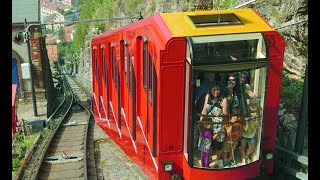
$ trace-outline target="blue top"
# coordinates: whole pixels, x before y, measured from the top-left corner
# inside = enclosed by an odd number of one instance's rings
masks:
[[[206,94],[207,94],[210,87],[210,82],[206,80],[204,81],[203,81],[198,89],[197,89],[196,93],[196,97],[198,97],[198,100],[196,106],[196,111],[200,114],[203,108],[204,103]]]

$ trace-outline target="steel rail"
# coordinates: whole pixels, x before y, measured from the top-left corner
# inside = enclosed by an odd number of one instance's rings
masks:
[[[69,107],[68,107],[66,112],[63,116],[55,127],[52,128],[54,128],[53,133],[52,132],[48,142],[45,147],[44,150],[44,152],[47,152],[49,146],[55,134],[63,120],[70,111],[71,108],[74,101],[74,97],[72,96],[71,95],[71,99]],[[41,157],[40,162],[37,168],[36,167],[36,172],[34,173],[32,177],[34,177],[31,179],[36,179],[36,178],[38,175],[41,165],[46,154],[47,153],[43,153],[43,155]],[[65,80],[63,80],[64,84],[64,88],[66,88],[65,85]],[[70,86],[69,88],[69,89],[71,93]]]
[[[22,174],[23,174],[23,170],[24,170],[26,165],[30,158],[33,153],[33,151],[37,143],[40,138],[41,134],[41,132],[39,133],[38,134],[32,145],[29,149],[27,153],[26,152],[25,157],[18,170],[14,178],[14,180],[16,180],[20,179]]]
[[[65,120],[67,115],[70,113],[74,113],[71,109],[77,105],[81,106],[82,107],[84,111],[81,112],[83,112],[88,115],[88,116],[84,123],[79,123],[79,125],[84,125],[86,126],[82,126],[85,130],[83,135],[84,135],[83,139],[81,144],[84,144],[83,148],[80,148],[81,154],[83,153],[83,158],[81,158],[80,163],[83,164],[83,169],[82,167],[83,172],[82,176],[84,179],[88,179],[87,162],[87,138],[88,134],[89,124],[91,118],[91,114],[87,107],[77,98],[79,95],[79,91],[77,92],[79,85],[77,85],[73,80],[72,84],[70,80],[72,80],[69,76],[65,76],[64,83],[66,83],[70,92],[72,95],[72,99],[71,104],[66,112],[57,125],[54,126],[54,133],[51,134],[51,137],[46,146],[45,151],[47,153],[44,153],[41,159],[41,163],[37,171],[34,175],[37,178],[39,178],[39,172],[42,167],[44,162],[44,158],[47,154],[48,149],[52,143],[53,139],[55,138],[59,128],[64,126],[60,124]],[[63,145],[63,141],[57,143]],[[61,151],[67,156],[67,157],[69,156],[63,152],[65,151]],[[75,84],[78,87],[74,87]],[[69,160],[67,160],[73,162],[75,161]],[[80,93],[85,93],[84,91]],[[73,117],[72,115],[69,117]],[[50,177],[50,172],[49,175]]]
[[[87,114],[89,114],[86,126],[85,136],[83,137],[85,137],[84,142],[87,143],[87,141],[88,137],[87,139],[88,134],[89,124],[91,117],[92,114],[90,110],[92,109],[89,109],[83,105],[80,101],[76,102],[86,110]],[[85,171],[84,173],[85,179],[88,179],[87,176],[88,175],[87,170],[87,145],[84,145],[84,171]],[[71,77],[69,77],[73,82],[79,86]],[[82,88],[84,90],[85,94],[87,92]]]
[[[37,136],[31,147],[29,149],[25,156],[25,157],[18,170],[17,173],[14,178],[16,180],[20,179],[24,172],[23,172],[31,156],[34,152],[33,151],[41,136],[42,132],[40,132]],[[63,98],[64,97],[63,101],[60,104],[56,109],[54,113],[46,120],[46,126],[48,123],[47,124],[48,120],[50,122],[51,119],[56,113],[60,108],[63,103],[65,102],[66,98],[65,92],[66,90],[64,86]],[[60,95],[60,92],[59,93]]]

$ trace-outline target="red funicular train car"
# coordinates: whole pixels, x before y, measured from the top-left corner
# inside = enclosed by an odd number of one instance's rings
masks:
[[[277,32],[252,9],[168,13],[161,13],[97,36],[92,40],[93,108],[95,121],[151,179],[248,179],[273,172],[273,155],[275,148],[276,130],[283,62],[285,41]],[[218,83],[220,90],[216,95],[206,97],[207,92],[213,94]],[[218,114],[212,112],[212,105]]]

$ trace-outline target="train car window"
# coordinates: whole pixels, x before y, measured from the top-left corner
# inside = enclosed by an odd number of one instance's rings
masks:
[[[128,63],[130,56],[128,51],[128,47],[129,46],[125,45],[124,50],[124,73],[125,83],[128,87],[128,64],[130,63]]]
[[[101,49],[102,63],[102,77],[104,78],[102,78],[105,84],[106,84],[106,65],[105,56],[104,49],[101,45]]]
[[[111,55],[113,67],[113,74],[114,80],[113,78],[115,86],[117,89],[118,85],[117,70],[116,58],[115,49],[113,45],[111,47]]]
[[[194,106],[193,112],[192,121],[196,122],[189,130],[195,134],[194,138],[191,142],[194,153],[188,153],[194,156],[188,159],[192,160],[193,167],[217,169],[230,168],[234,168],[252,163],[259,160],[261,140],[264,119],[263,118],[267,73],[267,65],[263,66],[258,66],[247,69],[228,71],[231,69],[221,66],[217,72],[215,65],[210,69],[205,66],[202,68],[198,67],[192,70],[193,78],[192,82],[199,80],[199,84],[192,83],[193,93],[193,99],[198,95],[201,89],[205,87],[207,83],[215,84],[220,88],[221,99],[226,98],[228,101],[228,108],[229,114],[223,118],[214,116],[214,111],[220,108],[221,104],[217,105],[216,103],[210,105],[210,103],[201,105],[200,109],[207,109],[199,114]],[[211,160],[209,164],[203,164],[201,157],[201,152],[207,152],[206,143],[210,143],[213,151],[208,151]],[[204,140],[213,134],[221,130],[215,140],[211,141]],[[231,120],[237,120],[232,125],[232,130],[230,134],[226,132],[231,125]],[[214,74],[213,78],[208,79],[207,73]],[[228,90],[229,86],[234,89],[231,94]],[[210,130],[210,133],[204,136],[205,130]],[[204,115],[204,118],[199,122],[199,118]],[[206,92],[210,92],[209,86]]]
[[[109,43],[108,46],[109,56],[110,54],[109,59],[111,70],[111,78],[114,83],[114,65],[113,61],[112,48],[111,43]]]
[[[143,87],[145,91],[146,89],[146,69],[147,55],[147,43],[143,43],[143,69],[142,67],[143,71]]]
[[[193,59],[192,65],[196,65],[215,64],[236,63],[258,61],[266,61],[266,48],[263,36],[259,33],[253,33],[251,34],[241,34],[229,35],[213,36],[209,36],[191,37],[193,55],[192,59]]]
[[[183,134],[184,132],[183,141],[184,139],[183,146],[183,153],[186,159],[189,161],[188,158],[189,151],[188,146],[189,146],[188,141],[191,141],[187,139],[190,138],[190,132],[189,128],[190,124],[190,106],[192,106],[192,104],[190,102],[191,94],[190,89],[191,73],[191,69],[190,64],[187,60],[186,64],[186,68],[185,83],[185,98],[184,117],[184,123]],[[191,139],[194,139],[193,134],[191,134]],[[187,58],[189,53],[188,54],[188,49],[187,52]]]
[[[106,96],[106,109],[107,119],[109,119],[109,89],[108,74],[107,59],[105,51],[105,48],[102,49],[103,55],[103,59],[102,57],[103,61],[104,72],[103,76],[105,84]]]
[[[188,44],[191,47],[190,52],[191,58],[186,62],[191,62],[191,68],[192,80],[191,87],[192,101],[196,106],[191,105],[192,118],[191,125],[188,129],[192,134],[190,142],[185,140],[185,143],[189,142],[191,151],[188,154],[191,166],[201,168],[210,168],[214,169],[233,168],[246,165],[259,160],[262,130],[263,128],[263,115],[265,104],[265,94],[268,65],[265,42],[263,36],[259,33],[253,33],[249,34],[241,34],[210,36],[201,36],[188,38]],[[214,88],[220,89],[220,100],[225,98],[228,103],[227,107],[228,115],[220,117],[215,117],[213,112],[223,108],[212,100],[205,104],[205,96],[210,90],[212,84],[216,84]],[[208,152],[211,160],[208,165],[201,160],[201,153]],[[216,133],[218,134],[215,140],[211,141],[207,141],[210,131],[212,136]],[[231,126],[233,127],[231,133],[227,131]],[[212,151],[207,149],[209,143]],[[237,122],[231,124],[231,120]],[[208,131],[208,133],[203,132]]]
[[[97,91],[97,95],[96,100],[97,98],[97,103],[98,107],[97,107],[100,112],[101,104],[100,99],[101,93],[100,80],[100,76],[101,66],[98,64],[100,64],[99,61],[100,60],[98,54],[100,53],[95,49],[94,48],[95,53],[94,53],[96,65],[96,77]]]
[[[152,104],[152,63],[153,65],[152,61],[152,57],[150,51],[148,54],[148,99],[151,104]]]
[[[133,67],[133,64],[131,64],[130,72],[131,74],[131,79],[130,77],[131,81],[130,84],[131,84],[130,91],[132,94],[132,130],[133,128],[132,132],[132,136],[133,140],[136,140],[136,96],[137,98],[136,93],[136,79]]]
[[[93,59],[92,57],[93,61],[92,64],[94,68],[94,79],[96,82],[96,77],[97,79],[96,75],[96,71],[97,67],[96,66],[96,62],[95,49],[92,48],[92,53]],[[95,86],[93,86],[93,90],[95,91]]]
[[[200,15],[196,16],[194,15],[190,15],[188,16],[191,21],[194,25],[194,26],[199,27],[215,26],[222,25],[231,25],[242,24],[242,23],[238,17],[234,14],[232,13],[230,14],[222,14],[204,15]]]
[[[154,65],[152,65],[153,74],[153,78],[152,97],[153,104],[152,108],[153,118],[153,136],[153,157],[156,157],[156,153],[157,135],[156,136],[157,128],[157,77],[156,70]]]
[[[132,84],[132,73],[133,69],[132,68],[132,64],[130,56],[128,58],[128,74],[127,72],[128,78],[127,76],[128,82],[129,94],[132,95],[132,86],[131,88]]]

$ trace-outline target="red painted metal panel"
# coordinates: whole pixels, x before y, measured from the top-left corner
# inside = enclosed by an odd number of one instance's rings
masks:
[[[265,32],[269,50],[269,61],[268,74],[267,72],[268,77],[266,93],[266,103],[265,114],[264,118],[265,120],[263,132],[262,151],[274,152],[275,147],[276,143],[276,135],[278,115],[280,97],[281,81],[282,77],[283,63],[285,42],[283,38],[276,32]],[[263,163],[267,170],[267,173],[270,174],[273,172],[273,162],[269,160],[265,160]]]
[[[159,143],[160,147],[160,152],[163,153],[170,152],[181,151],[182,147],[183,118],[183,114],[184,104],[183,106],[184,98],[184,65],[179,65],[181,66],[177,66],[163,67],[161,69],[161,97],[160,95],[161,101],[161,108],[160,113],[161,111],[160,130],[160,139]]]
[[[257,161],[246,166],[242,166],[237,168],[233,168],[220,170],[211,170],[207,169],[191,168],[190,167],[187,163],[187,162],[184,157],[183,160],[182,164],[183,170],[183,176],[185,180],[211,179],[218,180],[226,180],[224,179],[233,180],[248,179],[256,177],[260,175],[260,169],[261,161]]]
[[[184,101],[184,90],[185,82],[184,78],[185,70],[184,64],[185,60],[185,46],[186,42],[185,38],[174,38],[168,42],[166,50],[161,53],[160,89],[159,95],[160,107],[159,111],[160,112],[160,125],[159,129],[160,131],[159,138],[160,153],[176,152],[182,150],[182,146],[183,128],[177,128],[179,127],[183,127]]]

